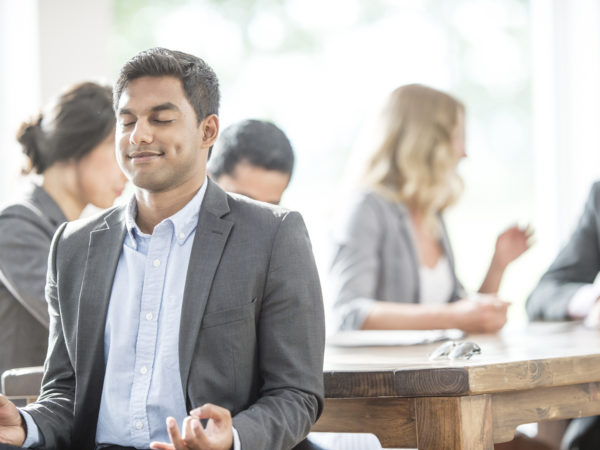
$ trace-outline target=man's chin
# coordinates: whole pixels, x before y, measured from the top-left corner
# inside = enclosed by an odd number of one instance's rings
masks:
[[[154,176],[145,176],[140,174],[132,177],[131,181],[135,187],[135,188],[153,193],[162,192],[169,190],[172,186],[173,183],[169,180],[164,179]]]

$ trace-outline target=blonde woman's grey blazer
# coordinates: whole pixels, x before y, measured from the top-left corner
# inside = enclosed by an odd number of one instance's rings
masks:
[[[353,198],[341,217],[341,221],[334,229],[334,248],[328,281],[334,326],[337,330],[360,329],[366,317],[376,301],[382,301],[402,303],[418,303],[420,290],[419,281],[419,260],[408,212],[404,204],[391,202],[373,191],[363,191]],[[454,285],[451,301],[455,301],[464,295],[464,290],[456,276],[453,255],[443,220],[440,219],[442,225],[441,246],[450,263],[454,280]]]

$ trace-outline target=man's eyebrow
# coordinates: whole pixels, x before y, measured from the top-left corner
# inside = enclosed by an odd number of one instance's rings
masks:
[[[152,111],[155,112],[157,111],[172,110],[178,111],[179,109],[176,105],[170,102],[168,102],[152,107]]]
[[[151,109],[152,112],[164,111],[166,110],[179,111],[179,108],[174,104],[170,102],[165,102],[167,103],[160,104],[153,107]],[[124,108],[118,111],[119,115],[134,115],[132,111],[130,109]]]

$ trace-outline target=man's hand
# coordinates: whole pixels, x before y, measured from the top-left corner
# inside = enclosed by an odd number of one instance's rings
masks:
[[[13,403],[8,400],[4,395],[0,394],[0,443],[8,444],[21,447],[26,438],[26,435],[22,417]]]
[[[184,419],[182,426],[183,436],[181,435],[175,419],[170,416],[167,420],[167,427],[171,443],[151,442],[150,447],[156,450],[230,450],[233,446],[233,439],[232,420],[230,412],[226,409],[212,404],[206,404],[201,407],[195,409],[190,412],[191,415]],[[200,419],[209,419],[206,428],[203,428]]]
[[[490,333],[499,331],[504,325],[507,319],[507,310],[509,303],[501,301],[494,295],[484,294],[479,294],[477,300],[468,299],[464,299],[448,304],[453,313],[457,327],[467,332],[482,333]]]
[[[597,299],[590,311],[588,313],[584,320],[584,325],[587,327],[596,329],[600,328],[600,299]]]

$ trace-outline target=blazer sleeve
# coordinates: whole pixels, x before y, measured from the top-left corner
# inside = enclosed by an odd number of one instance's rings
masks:
[[[73,420],[75,385],[75,377],[73,367],[67,351],[63,329],[57,289],[56,264],[58,257],[60,240],[67,223],[64,223],[57,231],[51,245],[46,288],[46,298],[48,303],[50,322],[50,332],[48,353],[44,367],[41,394],[38,400],[24,408],[32,417],[41,431],[45,441],[44,448],[51,449],[70,448],[71,433]]]
[[[290,211],[282,219],[273,244],[264,294],[257,326],[259,348],[257,352],[259,371],[263,383],[257,401],[247,409],[235,415],[233,425],[238,431],[242,448],[290,449],[307,435],[323,409],[323,362],[325,331],[322,297],[319,279],[307,231],[300,215]]]
[[[363,323],[376,301],[376,297],[379,269],[381,262],[382,221],[378,212],[377,207],[368,195],[362,195],[353,202],[343,216],[341,221],[334,231],[334,247],[328,280],[329,292],[332,303],[332,313],[336,328],[341,330],[352,329],[360,329]]]
[[[527,300],[526,309],[530,319],[563,320],[568,318],[567,313],[568,304],[578,289],[593,282],[600,270],[600,255],[598,231],[598,220],[600,212],[600,183],[595,183],[592,189],[579,222],[574,232],[565,246],[551,265]]]
[[[51,238],[46,230],[24,215],[7,213],[0,216],[0,280],[16,300],[41,324],[47,329],[49,325],[48,306],[45,300],[44,292],[46,277],[48,256]]]

